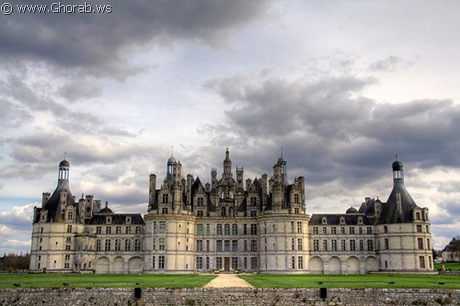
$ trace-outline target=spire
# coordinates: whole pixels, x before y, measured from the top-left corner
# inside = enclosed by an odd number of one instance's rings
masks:
[[[281,148],[281,155],[277,162],[277,164],[281,166],[281,176],[282,182],[285,186],[286,185],[288,184],[287,179],[287,166],[286,168],[287,163],[286,159],[284,159],[283,153],[283,148]]]
[[[232,163],[229,157],[229,150],[227,146],[226,153],[226,157],[223,163],[224,173],[223,172],[223,177],[226,177],[231,178],[232,176],[231,172],[232,164]]]

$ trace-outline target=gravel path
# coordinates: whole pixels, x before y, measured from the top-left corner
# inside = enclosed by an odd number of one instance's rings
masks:
[[[223,288],[228,287],[247,288],[252,288],[253,286],[251,285],[246,281],[240,278],[235,274],[219,274],[217,278],[214,279],[204,286],[204,288]]]

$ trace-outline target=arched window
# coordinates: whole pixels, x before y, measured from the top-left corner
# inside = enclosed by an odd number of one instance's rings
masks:
[[[227,208],[223,207],[221,209],[221,216],[224,217],[226,216],[226,209]]]
[[[226,235],[230,235],[230,226],[229,224],[225,224],[224,227],[224,234]]]

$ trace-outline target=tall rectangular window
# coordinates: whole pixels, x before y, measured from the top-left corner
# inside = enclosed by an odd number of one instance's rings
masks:
[[[202,252],[203,250],[203,240],[196,240],[196,251],[198,252]]]
[[[303,246],[302,239],[299,238],[298,241],[298,249],[299,251],[303,250]]]
[[[251,235],[257,235],[257,224],[251,224]]]
[[[349,233],[351,234],[355,234],[355,228],[354,227],[350,227],[349,229]]]
[[[367,229],[367,234],[370,235],[373,233],[372,227],[367,227],[366,231]]]
[[[319,251],[319,241],[318,239],[314,239],[313,244],[313,251]]]
[[[121,251],[121,241],[120,239],[116,239],[115,242],[115,251]]]
[[[419,238],[417,239],[418,241],[418,249],[424,249],[423,242],[423,238]]]
[[[423,256],[419,256],[420,267],[421,269],[425,269],[426,268],[425,261],[425,257]]]
[[[141,240],[139,239],[135,239],[135,251],[141,251]]]
[[[386,238],[384,240],[384,249],[387,250],[389,249],[389,240],[390,239]]]
[[[157,233],[157,221],[153,221],[153,233]]]
[[[164,269],[165,267],[165,256],[158,256],[158,268],[160,269]]]
[[[106,234],[111,234],[111,228],[112,227],[108,226],[106,228]]]
[[[345,240],[341,240],[341,251],[346,251],[346,241]]]
[[[105,241],[105,251],[110,251],[111,247],[111,240],[107,239]]]
[[[350,251],[356,251],[356,241],[353,239],[351,239],[350,242]]]
[[[251,252],[256,252],[257,250],[257,240],[251,240]]]
[[[331,227],[331,234],[335,235],[336,233],[337,235],[337,228],[335,227]]]
[[[244,224],[243,227],[243,234],[246,235],[247,235],[247,224]]]
[[[295,233],[294,223],[292,220],[291,225],[291,232],[294,233]]]
[[[313,227],[313,234],[316,234],[314,235],[319,234],[319,232],[318,227]]]
[[[303,256],[298,256],[298,269],[303,269]]]
[[[230,240],[224,240],[224,251],[226,252],[230,252]]]
[[[101,240],[99,239],[97,240],[96,241],[96,251],[101,251]]]
[[[238,269],[238,257],[232,257],[232,269],[234,270]]]
[[[345,234],[345,227],[340,227],[340,234],[343,234],[341,235]]]
[[[337,240],[333,239],[332,241],[331,239],[331,250],[333,251],[337,251]]]
[[[367,250],[369,251],[373,251],[374,247],[373,249],[373,240],[367,240]]]
[[[328,251],[328,241],[327,240],[323,240],[323,251]]]
[[[238,228],[237,224],[232,224],[232,235],[238,235]]]
[[[201,257],[196,257],[196,269],[201,269],[199,270],[203,269],[203,258]]]
[[[97,226],[96,229],[96,234],[101,234],[101,226]]]
[[[238,240],[232,240],[232,252],[238,252]]]
[[[116,234],[121,234],[122,230],[121,232],[121,226],[116,226]]]
[[[67,233],[72,233],[72,225],[68,225],[67,228]]]
[[[222,240],[217,240],[216,243],[216,251],[218,252],[222,252]]]
[[[165,233],[166,231],[166,221],[159,221],[159,233]]]
[[[160,250],[164,251],[165,249],[165,238],[159,238],[159,250]]]
[[[210,235],[211,231],[210,228],[210,224],[206,224],[206,235]]]
[[[197,224],[196,230],[196,234],[198,235],[202,235],[203,233],[203,224]]]
[[[222,269],[222,257],[217,257],[216,260],[216,269]]]
[[[257,268],[257,257],[251,257],[251,268],[252,270],[256,270]]]
[[[302,229],[303,225],[302,227],[302,222],[298,221],[300,222],[297,222],[297,233],[302,233],[303,231],[303,227]]]
[[[359,251],[364,251],[364,240],[360,239],[362,240],[359,240]]]
[[[140,226],[136,226],[135,230],[135,234],[142,234],[142,227]]]
[[[295,249],[295,238],[292,238],[291,241],[291,250],[294,251]]]
[[[126,231],[126,234],[130,235],[131,233],[131,226],[126,226],[125,233]]]
[[[125,239],[125,251],[131,251],[131,240],[127,239],[126,241]]]

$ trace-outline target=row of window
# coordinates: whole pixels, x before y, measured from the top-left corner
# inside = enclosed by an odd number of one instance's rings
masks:
[[[216,235],[238,235],[239,231],[238,230],[238,226],[236,223],[231,225],[229,224],[217,224],[216,227]],[[249,225],[248,227],[248,224],[243,224],[243,235],[257,235],[258,230],[257,229],[257,224],[254,223]],[[204,225],[202,224],[197,224],[196,229],[196,234],[199,235],[203,235],[205,232],[206,236],[211,234],[211,226],[210,224],[206,224],[205,231],[204,233]]]
[[[124,233],[125,234],[132,234],[132,227],[130,226],[125,226]],[[112,234],[112,226],[105,226],[105,234]],[[122,234],[122,226],[115,226],[115,234]],[[135,234],[142,234],[142,227],[140,226],[136,226],[135,229]],[[96,234],[102,234],[102,226],[96,226]],[[70,226],[71,228],[71,225],[67,226],[69,227]]]
[[[108,239],[105,240],[104,249],[102,249],[102,240],[97,238],[96,243],[96,251],[131,251],[132,249],[132,240],[128,239],[124,239],[124,247],[122,250],[122,240],[118,239],[114,239],[114,248],[112,248],[112,240]],[[139,239],[134,239],[133,251],[141,251],[141,240]]]
[[[356,239],[349,239],[348,242],[348,248],[347,245],[347,240],[340,240],[340,251],[364,251],[366,247],[367,251],[374,251],[374,240],[368,239],[365,246],[365,239],[358,240],[358,244],[359,249],[357,249]],[[330,240],[322,240],[321,251],[339,251],[338,239],[332,239]],[[320,251],[320,239],[313,239],[313,251]]]
[[[330,234],[335,235],[339,233],[343,235],[347,234],[347,230],[346,232],[347,227],[343,226],[339,227],[339,232],[337,231],[337,227],[333,226],[334,227],[322,227],[321,235],[322,234],[326,234],[324,235]],[[364,233],[364,228],[359,226],[357,232],[355,226],[350,226],[349,228],[348,226],[348,234],[354,235],[354,234],[358,234],[363,235]],[[369,235],[373,234],[373,228],[371,227],[366,227],[366,234]],[[313,227],[312,232],[312,233],[316,235],[319,234],[319,227]]]

